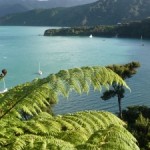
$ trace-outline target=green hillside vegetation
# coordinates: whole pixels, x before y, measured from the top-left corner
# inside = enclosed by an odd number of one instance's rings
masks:
[[[99,1],[89,4],[67,8],[44,9],[38,9],[19,14],[9,15],[0,19],[0,25],[26,25],[47,26],[78,26],[86,26],[105,25],[113,25],[119,23],[117,22],[122,22],[122,23],[131,21],[132,20],[140,20],[150,16],[150,11],[150,1],[146,0],[99,0]]]
[[[9,14],[18,13],[19,13],[35,9],[45,8],[46,9],[50,8],[63,7],[69,7],[74,6],[81,5],[94,2],[98,0],[60,0],[62,1],[58,0],[0,0],[0,16],[4,16]]]
[[[128,125],[128,127],[127,127],[130,132],[135,136],[138,141],[140,149],[143,150],[149,150],[150,148],[150,108],[146,106],[131,106],[127,108],[128,109],[123,110],[123,119]]]
[[[144,38],[150,38],[150,18],[148,18],[141,21],[136,21],[122,24],[109,26],[102,26],[84,27],[75,27],[67,28],[53,29],[49,29],[44,32],[44,35],[47,36],[83,36],[88,36],[91,34],[94,36],[114,37],[122,37],[137,38],[141,38],[141,36]]]
[[[102,97],[101,95],[102,100],[106,100],[105,101],[110,99],[114,97],[117,97],[118,104],[119,110],[119,116],[122,120],[122,108],[121,104],[122,100],[125,96],[125,91],[126,91],[124,87],[121,85],[119,85],[115,83],[113,83],[111,87],[103,93]],[[130,78],[137,73],[137,68],[140,67],[140,63],[138,62],[132,62],[127,64],[121,65],[116,65],[106,66],[110,69],[116,73],[121,77],[122,77],[123,80],[125,80],[129,78]]]
[[[59,71],[57,74],[52,74],[45,78],[41,79],[36,79],[32,82],[17,86],[11,89],[7,92],[3,94],[0,94],[0,149],[5,150],[34,150],[38,149],[45,150],[49,149],[54,150],[80,150],[84,149],[91,150],[89,149],[116,150],[139,150],[139,147],[137,145],[137,141],[132,135],[132,134],[125,129],[126,124],[114,115],[110,113],[102,111],[94,111],[78,112],[74,114],[68,114],[61,116],[53,116],[47,112],[47,108],[51,106],[51,101],[57,101],[60,94],[66,97],[70,95],[68,94],[73,90],[80,94],[84,92],[88,92],[91,85],[95,90],[101,90],[102,87],[108,88],[110,86],[115,82],[128,88],[125,82],[116,74],[111,70],[107,68],[96,66],[98,67],[85,67]]]
[[[109,37],[109,36],[111,37],[116,35],[116,27],[114,26],[95,26],[93,27],[77,27],[67,28],[53,29],[49,29],[44,32],[44,36],[89,36],[91,34],[94,36],[105,36]]]

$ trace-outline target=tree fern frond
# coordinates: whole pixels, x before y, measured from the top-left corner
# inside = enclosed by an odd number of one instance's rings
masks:
[[[47,150],[47,142],[45,141],[43,141],[42,145],[41,150]]]
[[[12,149],[17,150],[25,150],[32,149],[30,150],[43,149],[66,149],[71,150],[94,149],[99,149],[103,150],[110,149],[133,150],[140,150],[136,144],[136,139],[123,127],[124,123],[118,118],[114,115],[110,113],[101,111],[87,111],[85,112],[80,112],[73,114],[65,114],[67,115],[53,117],[47,113],[41,113],[37,116],[27,121],[22,120],[14,118],[6,117],[0,120],[0,149],[4,149],[8,150]],[[93,127],[94,122],[95,124],[94,130]]]
[[[88,140],[88,136],[86,136],[86,134],[84,132],[80,131],[76,132],[78,131],[68,131],[61,134],[61,139],[75,145],[75,146],[83,143]]]
[[[74,128],[74,126],[69,122],[68,121],[61,118],[56,118],[57,124],[58,122],[61,126],[60,127],[60,131],[69,130],[75,129]]]
[[[54,117],[50,114],[46,112],[42,112],[37,115],[39,116],[36,116],[32,119],[35,120],[44,120],[45,118],[51,120],[49,119],[54,119]]]
[[[39,112],[42,112],[42,109],[36,104],[38,103],[34,103],[33,106],[35,109],[36,110]]]
[[[23,111],[28,114],[32,116],[33,114],[31,111],[28,107],[24,105],[22,108]]]
[[[80,84],[79,84],[77,79],[73,78],[69,80],[68,85],[70,85],[70,89],[74,89],[77,93],[81,94],[81,89]]]
[[[30,115],[36,115],[38,114],[40,110],[45,110],[42,108],[47,108],[48,104],[49,106],[51,101],[56,102],[58,101],[58,97],[59,95],[68,96],[70,91],[74,90],[79,93],[88,92],[91,85],[97,90],[101,90],[102,86],[103,86],[107,88],[109,87],[107,86],[112,84],[112,82],[116,82],[128,88],[128,87],[124,81],[116,74],[111,70],[106,68],[97,66],[98,67],[88,67],[76,68],[67,70],[63,70],[55,74],[50,74],[47,78],[34,80],[30,83],[23,84],[11,89],[0,98],[0,106],[1,114],[0,118],[2,118],[7,114],[11,115],[11,113],[10,112],[14,110],[19,113],[23,108],[25,112]],[[50,100],[49,102],[48,99]],[[34,106],[39,106],[37,107]]]
[[[44,134],[48,133],[47,127],[44,125],[38,122],[35,122],[34,126],[36,129],[37,130],[39,131],[37,132],[46,133]]]
[[[23,129],[19,128],[15,126],[11,128],[16,135],[20,135],[25,133],[24,132]]]
[[[101,119],[96,117],[94,117],[96,116],[88,113],[82,113],[81,118],[86,122],[87,122],[90,127],[93,131],[94,132],[98,130],[99,128],[103,128],[106,127],[105,120],[104,122],[102,116]]]
[[[34,147],[34,139],[32,138],[30,138],[30,140],[26,149],[33,149]]]
[[[91,112],[87,112],[89,113],[93,116],[97,118],[98,119],[102,120],[102,121],[105,125],[105,126],[110,124],[111,123],[112,124],[121,125],[125,126],[126,124],[121,120],[115,116],[111,113],[103,111],[100,112],[102,113],[97,113],[97,111],[89,111]]]
[[[69,116],[71,117],[67,116],[67,119],[70,118],[71,122],[73,121],[79,124],[77,125],[81,127],[79,128],[81,131],[81,128],[83,128],[82,131],[84,128],[84,130],[87,129],[89,130],[89,133],[93,133],[96,129],[96,124],[95,126],[94,122],[91,121],[89,117],[86,119],[83,117],[82,118],[82,114],[79,118],[79,116]]]
[[[109,149],[116,150],[129,150],[127,149],[134,150],[139,150],[138,146],[136,144],[136,140],[130,135],[129,135],[127,130],[121,126],[117,126],[112,124],[113,125],[111,125],[104,129],[102,129],[94,133],[88,140],[84,145],[78,145],[77,148],[80,149],[90,149],[95,147],[96,149],[109,150]]]
[[[72,129],[77,130],[83,130],[81,131],[88,135],[91,135],[94,131],[92,127],[91,129],[91,124],[90,126],[89,122],[91,123],[90,119],[89,121],[88,119],[87,117],[87,119],[88,121],[84,122],[84,119],[83,122],[85,123],[80,124],[77,122],[76,123],[76,119],[72,118],[72,116],[65,116],[64,120],[65,118],[65,122],[66,121],[73,125],[74,128]]]
[[[16,138],[16,139],[12,146],[12,150],[20,150],[24,149],[25,145],[26,147],[26,142],[23,140],[19,138]]]

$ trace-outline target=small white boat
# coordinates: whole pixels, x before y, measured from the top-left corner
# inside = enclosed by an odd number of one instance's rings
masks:
[[[5,89],[0,91],[0,94],[2,94],[8,91],[8,89],[6,87]]]
[[[142,34],[141,37],[141,45],[144,46]]]
[[[40,69],[38,72],[39,75],[42,75],[42,71]]]
[[[91,38],[93,37],[92,34],[88,37]]]
[[[0,94],[7,92],[8,90],[6,87],[4,77],[3,80],[3,87],[4,85],[3,90],[0,91]]]
[[[40,64],[39,62],[39,67],[38,74],[41,75],[42,75],[42,71],[40,69]]]

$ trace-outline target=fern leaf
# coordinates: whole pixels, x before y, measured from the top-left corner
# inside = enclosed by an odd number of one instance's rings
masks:
[[[116,150],[139,150],[139,149],[136,143],[136,139],[124,127],[125,123],[118,118],[114,115],[108,112],[100,111],[87,111],[83,112],[79,112],[74,114],[67,114],[62,116],[58,116],[54,117],[47,113],[43,112],[31,119],[27,121],[22,120],[15,118],[6,117],[0,120],[0,149],[13,150],[26,150],[31,149],[35,150],[37,149],[50,150],[48,149],[80,150],[84,149],[88,150],[95,149],[108,150],[112,149]]]
[[[68,96],[69,96],[69,92],[73,90],[80,94],[84,92],[88,92],[91,85],[93,86],[95,90],[101,90],[102,88],[103,87],[108,88],[114,82],[115,82],[128,88],[128,87],[124,81],[116,74],[111,70],[104,67],[101,67],[97,66],[95,67],[88,67],[76,68],[67,70],[63,70],[55,74],[52,74],[47,77],[46,78],[33,80],[32,82],[23,84],[15,87],[11,89],[1,97],[0,98],[0,106],[1,114],[0,118],[4,118],[3,117],[8,114],[11,115],[17,114],[17,116],[20,116],[16,113],[20,113],[21,110],[25,111],[28,115],[33,115],[31,116],[37,115],[40,111],[45,109],[50,105],[50,101],[57,102],[58,100],[59,95]],[[14,113],[10,112],[14,111]]]

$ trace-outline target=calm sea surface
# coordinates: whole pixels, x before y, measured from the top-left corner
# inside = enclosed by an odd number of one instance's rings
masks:
[[[130,79],[127,82],[130,87],[132,92],[127,91],[126,96],[123,100],[122,103],[123,108],[132,105],[145,105],[150,106],[150,60],[150,40],[130,39],[111,38],[107,38],[93,37],[92,39],[88,37],[63,37],[59,36],[53,37],[46,37],[42,36],[45,30],[50,27],[21,27],[17,26],[13,27],[9,26],[0,26],[0,69],[6,68],[8,71],[7,77],[5,79],[7,88],[9,88],[27,81],[31,81],[35,78],[37,78],[38,65],[40,61],[40,63],[43,73],[42,77],[46,77],[48,74],[55,73],[62,69],[67,69],[75,67],[99,65],[103,66],[111,64],[121,64],[128,63],[132,61],[138,61],[142,64],[139,70],[138,68],[138,73]],[[57,114],[61,114],[69,112],[74,112],[82,110],[105,110],[113,112],[117,112],[118,110],[117,100],[115,98],[106,102],[103,101],[99,98],[101,93],[97,92],[93,92],[92,89],[88,95],[84,94],[82,96],[72,93],[68,100],[61,98],[58,104],[54,108],[54,112]],[[2,90],[3,82],[0,82],[0,87]],[[141,44],[144,43],[144,46]]]

